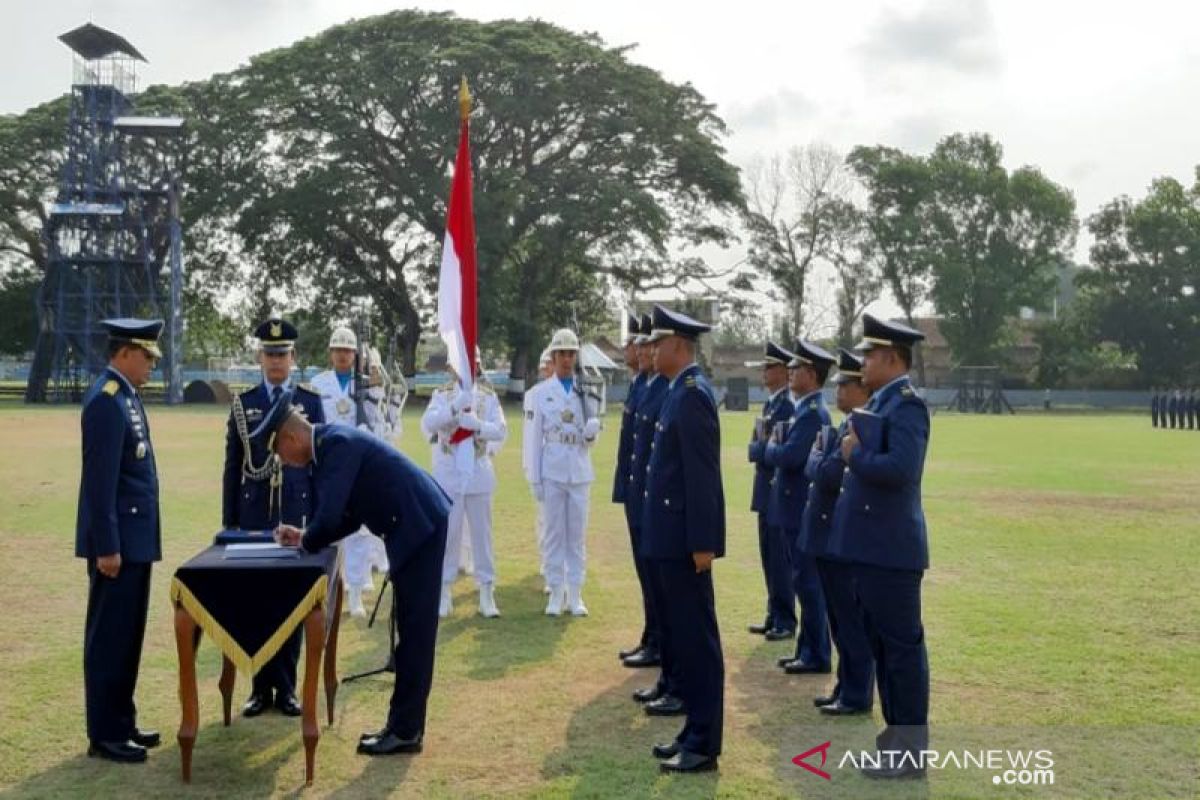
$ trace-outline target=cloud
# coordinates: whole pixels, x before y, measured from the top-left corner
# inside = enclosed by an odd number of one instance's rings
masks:
[[[868,70],[885,70],[897,67],[921,67],[947,70],[969,74],[995,74],[1003,68],[1003,61],[993,18],[987,0],[930,0],[914,11],[885,10],[870,28],[865,39],[856,49]]]
[[[748,132],[759,130],[772,130],[812,118],[817,112],[816,104],[800,92],[787,88],[780,88],[774,92],[731,105],[726,115],[726,121],[733,130]]]
[[[894,121],[890,127],[887,143],[908,152],[919,153],[929,153],[939,140],[953,131],[946,120],[935,113],[926,112],[907,115]]]

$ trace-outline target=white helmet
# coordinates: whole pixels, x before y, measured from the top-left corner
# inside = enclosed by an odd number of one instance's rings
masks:
[[[579,343],[578,338],[574,332],[567,328],[563,328],[554,332],[548,348],[551,352],[556,351],[579,351]]]
[[[355,333],[349,327],[338,327],[332,331],[328,347],[329,349],[340,348],[353,350],[357,351],[357,341]]]
[[[548,347],[542,351],[539,360],[539,366],[551,364],[552,362],[552,356],[551,351]]]

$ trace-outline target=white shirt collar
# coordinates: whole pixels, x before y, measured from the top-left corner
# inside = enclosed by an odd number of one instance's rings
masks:
[[[773,401],[780,396],[780,394],[788,390],[786,383],[784,385],[769,395],[769,401]],[[790,391],[789,394],[790,397]]]

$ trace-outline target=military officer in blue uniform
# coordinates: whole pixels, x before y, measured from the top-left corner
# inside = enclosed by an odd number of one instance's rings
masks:
[[[800,550],[800,530],[808,494],[808,478],[804,475],[807,459],[819,432],[830,425],[831,419],[821,390],[836,359],[822,348],[808,341],[798,340],[795,351],[788,363],[789,385],[795,404],[794,414],[778,440],[769,444],[764,452],[764,463],[774,470],[768,507],[768,521],[784,532],[784,537],[791,549],[792,585],[801,609],[799,633],[793,657],[781,657],[777,663],[789,674],[827,673],[831,671],[831,648],[824,599],[814,559]]]
[[[652,441],[643,499],[642,553],[652,562],[656,580],[667,601],[661,612],[665,643],[674,661],[687,720],[673,742],[654,745],[653,752],[665,772],[691,772],[716,769],[722,743],[724,669],[711,570],[714,560],[725,554],[725,510],[720,464],[720,431],[715,394],[696,362],[698,337],[711,326],[656,305],[653,311],[654,368],[669,382]]]
[[[1160,399],[1157,387],[1151,387],[1151,411],[1152,427],[1159,428],[1160,410]]]
[[[629,514],[629,491],[632,457],[635,445],[639,403],[651,374],[648,365],[644,367],[640,352],[647,338],[641,334],[641,320],[635,315],[627,314],[624,353],[625,364],[632,377],[631,386],[623,407],[616,466],[614,471],[613,502],[622,504],[625,511],[631,544],[631,553],[642,596],[643,614],[643,628],[637,646],[618,652],[624,666],[635,668],[659,666],[660,662],[657,623],[654,619],[645,562],[639,555],[641,534],[640,519]]]
[[[421,752],[428,698],[432,685],[440,589],[451,501],[434,478],[394,447],[370,433],[345,426],[313,425],[293,407],[291,394],[285,393],[271,410],[253,436],[258,443],[271,443],[284,463],[297,468],[312,467],[317,498],[316,513],[303,528],[284,523],[276,529],[276,539],[286,545],[299,545],[307,552],[316,552],[364,527],[384,539],[394,595],[394,617],[398,636],[394,653],[395,681],[386,723],[380,731],[362,734],[357,751],[370,756]]]
[[[84,639],[84,675],[89,756],[125,763],[145,762],[148,750],[161,744],[158,732],[139,729],[134,699],[148,610],[152,564],[162,559],[158,480],[148,421],[138,390],[147,383],[161,354],[157,341],[164,323],[160,320],[114,319],[101,323],[108,333],[108,366],[84,396],[82,415],[82,466],[76,529],[76,557],[86,559],[89,584]]]
[[[1179,410],[1180,394],[1179,390],[1168,390],[1166,402],[1167,415],[1170,429],[1176,429],[1177,423],[1177,418]]]
[[[646,558],[642,552],[643,518],[647,471],[659,415],[668,390],[668,379],[656,371],[653,358],[654,346],[649,340],[654,326],[651,315],[643,314],[640,323],[639,366],[643,369],[646,379],[636,412],[629,467],[625,511],[631,528],[636,526],[639,536],[637,557],[642,565],[647,595],[647,608],[658,647],[660,672],[653,686],[636,689],[632,697],[642,705],[646,714],[652,716],[676,716],[684,713],[685,707],[680,695],[677,668],[670,649],[666,645],[661,610],[670,600],[657,578],[654,563]]]
[[[886,728],[876,739],[880,750],[902,753],[862,772],[873,778],[923,777],[924,771],[916,759],[928,743],[929,670],[921,611],[921,582],[929,563],[926,525],[921,498],[922,473],[930,435],[930,417],[926,404],[912,387],[908,374],[914,345],[925,337],[917,330],[864,314],[863,339],[856,348],[864,352],[863,384],[873,392],[869,406],[872,433],[865,426],[861,441],[853,418],[840,446],[846,468],[828,545],[830,555],[852,563],[855,585],[875,661],[877,687]]]
[[[259,360],[264,381],[236,396],[227,425],[223,485],[222,523],[224,528],[258,531],[271,530],[280,523],[302,525],[313,513],[313,485],[308,468],[283,467],[281,471],[264,444],[246,446],[250,432],[261,423],[266,413],[283,393],[292,389],[291,371],[294,366],[294,344],[299,331],[287,320],[271,317],[253,330],[260,343]],[[302,632],[298,629],[285,643],[278,653],[253,677],[251,694],[241,711],[245,717],[258,716],[272,706],[287,716],[300,716],[301,708],[295,694],[297,664],[300,652]],[[304,384],[294,386],[293,398],[312,422],[325,422],[320,394]]]
[[[770,641],[789,639],[795,635],[796,625],[795,599],[792,585],[791,546],[783,530],[768,523],[768,505],[774,469],[765,464],[764,452],[777,425],[790,420],[794,412],[794,405],[788,387],[788,364],[792,355],[775,343],[767,341],[762,366],[762,382],[768,393],[761,415],[756,419],[748,450],[748,459],[755,465],[751,509],[757,515],[759,552],[767,591],[767,609],[763,623],[747,626],[751,633],[760,634]]]
[[[848,419],[852,409],[866,406],[871,395],[862,382],[862,360],[852,352],[840,348],[836,379],[838,408],[846,417],[838,428],[824,428],[810,453],[805,470],[810,483],[798,549],[815,561],[825,602],[831,635],[838,657],[835,686],[830,694],[814,698],[814,704],[823,714],[836,716],[868,713],[871,707],[874,690],[874,662],[857,599],[852,565],[829,555],[827,548],[828,537],[841,487],[845,468],[841,455],[841,439],[848,431]]]

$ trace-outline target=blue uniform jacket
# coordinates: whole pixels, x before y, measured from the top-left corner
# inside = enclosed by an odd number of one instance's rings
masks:
[[[143,405],[125,379],[108,367],[84,396],[81,421],[82,435],[82,466],[76,529],[76,557],[91,559],[119,553],[125,563],[149,563],[161,560],[161,531],[155,458]]]
[[[764,452],[764,463],[774,468],[768,507],[768,524],[795,531],[801,527],[808,491],[804,468],[816,437],[822,427],[831,424],[831,419],[822,394],[819,390],[803,397],[797,404],[786,439],[781,444],[769,443]]]
[[[299,526],[313,515],[313,486],[310,470],[306,468],[283,467],[282,508],[271,509],[269,479],[254,481],[242,478],[243,447],[231,412],[227,423],[223,491],[222,524],[226,529],[265,530],[283,522]],[[262,383],[240,394],[247,418],[248,430],[252,432],[272,405],[267,384]],[[295,385],[293,403],[302,407],[308,420],[314,423],[325,422],[320,395],[305,385]],[[266,443],[255,443],[252,448],[252,460],[256,466],[261,465],[267,456]]]
[[[659,559],[690,559],[694,552],[713,552],[719,558],[725,552],[725,510],[720,465],[720,432],[715,393],[696,365],[692,365],[678,375],[666,394],[655,428],[643,497],[644,501],[641,552],[644,557]]]
[[[922,473],[930,434],[930,417],[925,403],[915,392],[906,376],[882,388],[874,396],[868,408],[883,417],[883,452],[867,452],[860,446],[852,453],[843,476],[842,495],[837,504],[827,552],[838,559],[895,569],[924,570],[929,566],[926,525],[921,500]]]
[[[637,411],[629,469],[627,474],[628,486],[625,505],[627,522],[631,527],[641,527],[646,489],[646,478],[656,426],[668,389],[669,381],[662,375],[647,383],[640,399]]]
[[[409,555],[446,524],[452,502],[432,476],[392,446],[369,433],[345,426],[314,426],[314,455],[312,468],[317,499],[316,512],[307,526],[302,543],[305,550],[315,552],[365,526],[373,533],[383,538],[390,563],[399,569]]]
[[[627,488],[629,481],[629,467],[634,431],[636,424],[636,410],[646,383],[646,373],[639,373],[632,382],[623,406],[622,420],[620,429],[612,498],[613,503],[623,503],[627,501]]]
[[[750,442],[748,450],[749,461],[755,463],[755,472],[752,492],[751,511],[767,514],[769,501],[770,483],[774,473],[773,468],[767,466],[763,460],[764,452],[767,446],[767,440]],[[794,406],[788,391],[785,387],[765,404],[760,418],[767,420],[765,432],[768,438],[776,423],[790,420],[794,413]]]
[[[845,465],[841,457],[840,446],[841,439],[848,432],[848,423],[844,421],[836,430],[830,429],[831,433],[823,448],[814,447],[805,466],[805,474],[809,482],[809,492],[804,511],[799,547],[801,551],[811,556],[828,557],[826,550],[837,501],[839,497]]]

